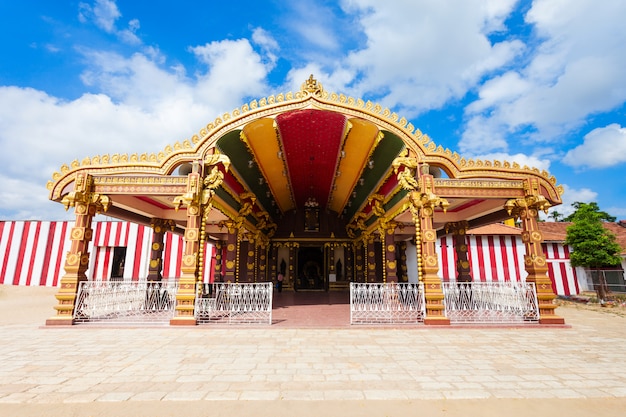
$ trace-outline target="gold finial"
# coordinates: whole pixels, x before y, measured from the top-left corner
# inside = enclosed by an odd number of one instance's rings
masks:
[[[303,83],[301,89],[303,92],[307,92],[312,95],[321,96],[323,89],[322,85],[314,78],[313,74],[311,74],[309,78]]]

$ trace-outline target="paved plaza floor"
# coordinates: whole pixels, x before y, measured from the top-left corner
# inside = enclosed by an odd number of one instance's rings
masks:
[[[522,416],[535,415],[581,416],[623,416],[626,412],[626,318],[609,311],[591,311],[575,306],[560,307],[556,312],[565,318],[567,327],[457,327],[443,328],[423,326],[377,328],[336,323],[318,324],[312,319],[316,314],[335,316],[322,307],[348,315],[346,303],[331,300],[317,307],[303,306],[308,321],[288,325],[288,303],[277,299],[274,326],[200,326],[191,328],[161,327],[44,327],[45,319],[53,315],[55,289],[0,286],[0,416],[285,416]]]

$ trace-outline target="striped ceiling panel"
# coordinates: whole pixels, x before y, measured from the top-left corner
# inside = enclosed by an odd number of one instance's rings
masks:
[[[334,180],[346,127],[346,117],[339,113],[310,109],[284,113],[276,117],[276,122],[280,137],[283,155],[287,165],[294,199],[297,207],[303,207],[307,201],[314,201],[322,207],[326,207],[330,194],[330,190]]]
[[[349,123],[351,127],[345,141],[335,183],[335,187],[329,207],[334,212],[341,213],[347,202],[365,166],[364,162],[372,152],[379,134],[378,128],[370,122],[360,119],[350,119]]]
[[[243,130],[244,136],[259,168],[273,195],[276,203],[282,212],[286,212],[295,208],[291,196],[291,191],[286,173],[286,168],[280,153],[281,149],[277,137],[276,130],[274,126],[274,119],[268,118],[263,118],[246,125]]]

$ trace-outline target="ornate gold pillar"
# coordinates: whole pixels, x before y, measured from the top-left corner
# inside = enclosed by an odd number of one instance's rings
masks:
[[[229,221],[224,224],[228,230],[226,245],[226,261],[224,273],[224,282],[228,283],[232,283],[236,282],[236,268],[239,245],[239,233],[234,222]]]
[[[194,314],[196,291],[196,282],[198,278],[198,253],[200,249],[200,234],[202,215],[202,211],[199,199],[199,196],[202,189],[202,180],[201,175],[197,172],[188,173],[188,179],[186,199],[180,203],[185,203],[186,207],[187,221],[183,239],[184,244],[181,267],[181,276],[179,280],[176,298],[175,316],[170,321],[170,325],[196,325],[196,320]]]
[[[274,243],[270,245],[270,261],[271,267],[269,273],[270,271],[270,276],[269,278],[271,282],[276,282],[278,273],[277,269],[278,259],[278,244]]]
[[[222,260],[223,256],[223,241],[219,240],[215,242],[216,253],[215,258],[216,260],[214,268],[214,282],[220,282],[224,279],[222,278],[223,270]]]
[[[257,271],[255,277],[255,282],[268,282],[267,271],[267,262],[268,242],[267,240],[259,237],[257,239],[257,245],[256,247],[258,263]]]
[[[76,174],[74,190],[61,200],[67,210],[70,206],[74,208],[76,218],[75,224],[70,233],[71,245],[66,255],[64,267],[65,273],[60,280],[58,291],[55,297],[59,302],[54,308],[57,312],[55,316],[48,318],[45,325],[73,325],[74,306],[80,282],[87,281],[86,271],[89,265],[89,256],[88,247],[93,235],[92,222],[94,216],[98,213],[108,210],[111,203],[108,197],[93,192],[93,179],[91,175],[83,172]]]
[[[406,262],[407,259],[406,254],[407,243],[403,241],[404,242],[399,242],[397,246],[399,254],[396,258],[397,260],[399,257],[399,281],[404,282],[408,282],[408,270]]]
[[[327,248],[328,254],[328,274],[335,274],[336,277],[335,258],[335,244],[331,242],[330,243],[326,243],[325,246]],[[329,277],[325,277],[325,282],[328,278]],[[326,271],[323,272],[326,274]]]
[[[212,200],[216,189],[222,184],[224,175],[216,164],[220,161],[227,171],[230,161],[226,156],[219,154],[208,155],[202,163],[194,162],[192,172],[187,175],[187,189],[184,195],[176,197],[173,202],[177,210],[182,206],[186,206],[187,222],[184,235],[184,245],[181,270],[176,298],[175,316],[170,320],[170,325],[196,325],[196,320],[194,315],[195,301],[198,291],[201,291],[201,286],[195,287],[202,278],[201,274],[204,266],[204,250],[206,218],[212,207]],[[203,163],[207,168],[212,165],[210,173],[204,177],[202,175]]]
[[[397,224],[394,222],[389,221],[381,223],[380,230],[384,254],[384,271],[383,282],[398,282],[396,252],[395,240],[394,235]]]
[[[376,259],[375,242],[374,244],[375,236],[372,234],[365,236],[366,246],[366,256],[365,258],[367,267],[366,272],[366,282],[371,282],[369,283],[377,282],[376,269]]]
[[[444,295],[441,280],[437,274],[439,270],[438,259],[435,246],[437,238],[436,231],[433,226],[434,207],[441,207],[445,211],[449,204],[445,199],[438,197],[435,193],[433,176],[429,174],[429,168],[427,164],[421,164],[419,177],[415,178],[415,171],[419,165],[416,158],[400,157],[395,159],[392,165],[401,186],[408,191],[409,206],[416,229],[416,245],[418,276],[424,287],[426,306],[426,317],[424,323],[428,325],[449,325],[450,321],[445,315]]]
[[[288,242],[287,245],[289,249],[288,275],[289,281],[295,284],[296,277],[295,276],[295,268],[294,266],[297,258],[296,253],[296,248],[299,248],[299,243],[295,242]]]
[[[256,243],[255,236],[251,234],[248,234],[248,239],[246,247],[247,251],[245,265],[246,265],[245,272],[245,282],[254,282],[255,280],[256,258],[255,260],[256,250]]]
[[[151,223],[151,228],[153,229],[153,233],[151,249],[151,254],[147,279],[149,281],[162,281],[162,259],[164,248],[164,236],[167,229],[173,230],[175,226],[174,222],[171,220],[157,219],[153,219]]]
[[[457,273],[456,282],[472,282],[472,278],[470,272],[470,266],[468,258],[468,251],[466,235],[469,225],[467,221],[462,221],[460,222],[451,222],[446,224],[446,234],[451,230],[453,234],[453,239],[454,247],[457,259],[456,263]]]
[[[525,246],[526,252],[524,259],[525,268],[528,274],[525,282],[534,282],[536,287],[540,319],[540,324],[565,324],[564,318],[555,315],[556,304],[552,303],[556,296],[551,281],[548,275],[548,268],[545,255],[542,248],[543,235],[538,228],[538,210],[547,211],[551,205],[540,193],[537,179],[529,178],[524,184],[525,194],[524,198],[513,199],[506,202],[505,208],[509,214],[522,221],[522,240]]]
[[[366,251],[366,246],[365,242],[361,238],[356,244],[355,250],[356,254],[355,259],[355,278],[356,282],[360,282],[363,283],[367,281],[365,281],[366,265],[366,259],[365,255]]]
[[[354,244],[350,243],[346,245],[345,257],[346,255],[345,266],[346,274],[345,278],[347,282],[352,282],[355,280],[354,275]]]

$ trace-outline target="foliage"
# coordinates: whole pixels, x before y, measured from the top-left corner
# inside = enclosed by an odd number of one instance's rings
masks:
[[[621,260],[620,254],[621,248],[617,242],[615,235],[603,227],[602,220],[606,218],[612,218],[604,212],[601,212],[596,203],[575,203],[576,211],[568,217],[574,223],[567,228],[566,244],[572,246],[573,252],[570,256],[571,265],[593,268],[597,268],[605,266],[615,266],[620,264]]]
[[[595,202],[588,203],[576,202],[571,205],[576,209],[573,213],[563,219],[563,221],[568,222],[576,222],[575,218],[584,215],[589,212],[593,212],[596,217],[601,221],[614,222],[616,221],[616,217],[612,216],[605,212],[600,210],[598,204]],[[579,212],[582,208],[582,210],[579,214]],[[557,215],[561,216],[560,214]]]
[[[571,246],[573,250],[570,256],[570,261],[573,266],[580,266],[593,269],[619,265],[621,261],[620,253],[622,248],[617,244],[615,235],[603,227],[603,220],[615,221],[615,218],[600,210],[596,203],[574,203],[573,205],[577,210],[567,218],[574,223],[567,228],[566,244]],[[605,299],[608,291],[606,284],[603,278],[597,288],[599,299]]]
[[[549,216],[548,214],[548,218],[552,218],[555,222],[560,222],[564,215],[555,210],[552,210],[550,214]]]

